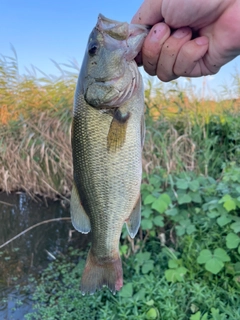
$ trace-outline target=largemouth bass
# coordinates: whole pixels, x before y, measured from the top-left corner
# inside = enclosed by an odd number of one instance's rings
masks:
[[[123,224],[126,223],[129,234],[133,239],[140,226],[141,206],[140,189],[142,170],[142,164],[141,157],[144,138],[144,96],[142,79],[134,59],[140,50],[148,31],[145,26],[118,22],[111,20],[99,15],[97,23],[90,36],[76,88],[73,115],[72,134],[72,143],[74,178],[71,200],[71,214],[73,226],[80,232],[85,233],[91,232],[91,245],[81,282],[81,293],[93,293],[106,284],[112,292],[118,291],[123,286],[122,265],[119,253],[119,241]]]

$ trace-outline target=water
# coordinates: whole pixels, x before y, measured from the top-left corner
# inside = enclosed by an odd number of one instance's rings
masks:
[[[26,233],[3,248],[0,249],[0,319],[3,320],[15,319],[13,320],[23,319],[25,314],[31,311],[32,302],[31,301],[31,295],[29,295],[21,289],[28,283],[31,277],[37,278],[43,269],[47,267],[48,263],[53,260],[55,256],[66,253],[68,245],[77,239],[79,243],[86,242],[86,237],[81,240],[81,236],[78,232],[72,233],[73,228],[69,219],[68,221],[51,222],[41,225]],[[40,201],[36,202],[24,194],[12,195],[0,194],[0,246],[4,243],[29,227],[42,221],[62,217],[69,217],[70,215],[68,206],[64,208],[59,201],[45,203]]]

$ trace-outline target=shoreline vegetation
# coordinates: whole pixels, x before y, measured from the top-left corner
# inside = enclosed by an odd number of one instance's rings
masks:
[[[28,75],[19,75],[16,52],[14,57],[4,57],[0,58],[0,137],[0,190],[8,193],[18,191],[26,192],[32,196],[37,195],[54,199],[65,197],[69,197],[71,189],[72,179],[72,163],[70,141],[71,120],[74,91],[77,77],[77,71],[72,73],[62,73],[62,77],[58,79],[52,76],[43,75],[42,77],[37,77],[37,68],[28,73]]]
[[[0,56],[0,146],[0,190],[8,193],[19,191],[24,191],[32,196],[37,195],[54,199],[70,196],[72,181],[72,164],[70,140],[72,109],[75,86],[78,75],[78,64],[74,62],[55,66],[62,72],[59,78],[41,73],[38,69],[33,67],[26,75],[19,75],[16,53],[13,48],[13,57]],[[240,124],[239,116],[240,112],[240,102],[238,98],[240,94],[240,77],[236,74],[231,85],[231,92],[234,96],[234,99],[208,100],[197,96],[190,79],[184,88],[180,88],[176,81],[167,87],[159,81],[155,87],[150,80],[145,86],[146,118],[146,138],[143,153],[143,170],[148,174],[159,168],[164,169],[167,174],[183,171],[193,171],[205,175],[214,175],[221,172],[221,167],[225,160],[235,161],[239,152],[236,145],[240,142],[237,134]],[[229,93],[228,88],[224,88],[225,93]]]
[[[196,89],[188,79],[182,87],[174,81],[167,85],[159,81],[156,85],[151,81],[146,81],[145,89],[146,117],[146,135],[143,153],[143,180],[141,188],[142,202],[142,217],[140,229],[134,240],[129,238],[125,226],[121,236],[119,249],[122,260],[125,283],[121,291],[114,296],[105,288],[92,296],[81,296],[79,285],[86,257],[86,251],[69,248],[69,253],[64,256],[60,255],[41,275],[41,279],[29,283],[24,290],[32,293],[34,311],[26,315],[25,319],[89,319],[114,320],[118,319],[207,320],[239,320],[240,308],[240,133],[240,76],[236,72],[229,87],[224,88],[220,99],[209,99],[196,93]],[[75,62],[70,65],[56,65],[63,75],[59,79],[44,74],[40,79],[35,68],[27,76],[19,75],[16,56],[0,58],[0,191],[12,192],[22,190],[34,197],[38,195],[54,199],[69,198],[72,184],[72,165],[70,141],[73,98],[78,72]]]

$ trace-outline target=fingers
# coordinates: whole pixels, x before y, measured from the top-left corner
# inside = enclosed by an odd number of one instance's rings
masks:
[[[190,40],[192,36],[192,32],[190,28],[186,27],[177,30],[165,41],[161,49],[160,55],[157,66],[156,73],[160,80],[165,81],[169,81],[178,78],[179,75],[175,74],[174,71],[174,66],[182,46]],[[143,60],[144,62],[144,57]]]
[[[134,16],[131,22],[131,23],[153,25],[159,22],[163,21],[162,13],[161,12],[162,0],[145,0],[140,7]]]
[[[170,29],[166,24],[162,23],[157,23],[151,30],[149,34],[145,40],[142,49],[142,62],[144,66],[145,71],[151,75],[156,75],[156,71],[159,57],[161,50],[162,47],[165,41],[169,38],[170,34]]]
[[[141,55],[141,61],[146,72],[151,75],[157,75],[159,79],[165,82],[173,80],[181,76],[190,77],[196,77],[204,75],[213,74],[212,70],[209,69],[204,62],[204,57],[207,52],[209,43],[208,38],[204,36],[191,40],[192,32],[189,27],[180,28],[170,35],[170,28],[164,23],[158,23],[152,28],[143,45]],[[138,58],[138,64],[140,61],[140,55]],[[215,73],[218,71],[217,68]]]
[[[174,74],[178,76],[193,77],[198,77],[203,75],[207,75],[215,73],[219,70],[219,68],[215,70],[215,72],[209,70],[206,66],[203,59],[208,49],[209,41],[207,37],[200,37],[193,40],[186,42],[181,48],[179,52],[173,68]]]
[[[154,25],[149,34],[146,38],[143,45],[142,50],[136,58],[136,62],[140,65],[143,64],[145,71],[151,75],[157,75],[160,80],[165,81],[170,81],[181,76],[195,77],[214,73],[208,66],[206,57],[209,46],[207,37],[201,37],[191,40],[192,36],[192,32],[190,27],[186,27],[178,28],[171,36],[171,31],[169,26],[163,22],[163,10],[165,13],[164,18],[166,19],[168,15],[167,12],[169,12],[169,16],[172,17],[172,11],[171,2],[169,1],[165,3],[164,0],[145,0],[133,18],[131,23]],[[175,12],[176,16],[175,23],[172,23],[171,26],[178,25],[180,17],[178,12]],[[188,18],[195,19],[193,14],[189,14]],[[214,66],[216,72],[220,69]],[[186,16],[183,20],[186,21]]]

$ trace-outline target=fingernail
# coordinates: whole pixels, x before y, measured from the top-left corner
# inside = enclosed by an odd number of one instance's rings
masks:
[[[185,27],[184,27],[182,28],[181,28],[177,30],[172,34],[174,36],[172,37],[179,38],[179,39],[185,37],[189,32],[189,28]]]
[[[154,43],[159,43],[163,38],[168,31],[168,27],[163,23],[157,23],[151,30],[149,36],[150,36],[149,40]]]
[[[200,37],[195,39],[196,44],[201,45],[199,46],[204,45],[208,44],[208,42],[209,42],[207,37]]]

